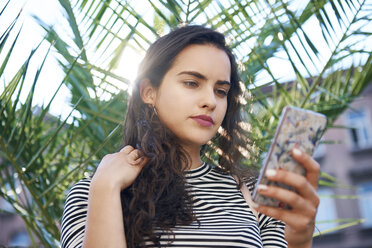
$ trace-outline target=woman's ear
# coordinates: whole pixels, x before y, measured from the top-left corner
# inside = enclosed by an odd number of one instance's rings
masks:
[[[141,80],[140,85],[140,95],[142,99],[142,100],[145,104],[149,104],[153,105],[155,104],[156,94],[156,90],[151,84],[149,79],[145,78],[146,79]]]

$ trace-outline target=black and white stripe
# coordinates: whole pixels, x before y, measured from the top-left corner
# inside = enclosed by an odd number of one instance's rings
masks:
[[[85,225],[87,217],[88,202],[88,198],[90,183],[90,179],[83,179],[73,186],[68,195],[65,203],[62,220],[61,231],[61,247],[82,247],[84,234]]]
[[[187,172],[186,175],[188,188],[193,197],[193,208],[199,222],[199,224],[195,222],[188,226],[176,226],[173,230],[173,235],[170,236],[163,234],[160,241],[162,246],[171,247],[288,247],[284,237],[284,224],[269,217],[259,214],[259,223],[242,196],[241,191],[237,189],[235,180],[231,175],[223,173],[217,168],[204,164],[203,166]],[[68,195],[62,219],[62,232],[61,241],[62,247],[81,247],[83,241],[84,227],[87,216],[87,207],[90,179],[84,179],[73,187]],[[254,185],[254,179],[247,185],[251,192]],[[154,247],[150,240],[145,239],[147,247]],[[174,238],[173,243],[168,242]]]

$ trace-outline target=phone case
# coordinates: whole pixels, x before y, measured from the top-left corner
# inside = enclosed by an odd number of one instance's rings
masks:
[[[270,181],[266,178],[265,173],[266,169],[280,169],[295,172],[305,176],[306,171],[297,161],[292,158],[291,154],[291,150],[296,147],[312,156],[321,137],[326,127],[327,120],[325,115],[312,111],[290,106],[286,106],[283,110],[275,134],[274,138],[263,166],[260,173],[256,186],[259,184],[263,184],[277,186],[295,191],[292,187],[281,183]],[[276,199],[270,198],[260,195],[257,191],[257,187],[255,187],[252,198],[254,202],[264,205],[289,209],[291,207]]]

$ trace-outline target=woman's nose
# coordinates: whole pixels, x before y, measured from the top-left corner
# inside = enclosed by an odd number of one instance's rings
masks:
[[[213,110],[216,107],[217,103],[216,95],[215,94],[214,89],[207,89],[203,91],[203,95],[201,97],[201,107],[204,108],[209,108]]]

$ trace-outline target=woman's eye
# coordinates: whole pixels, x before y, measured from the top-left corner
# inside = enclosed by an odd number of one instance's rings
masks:
[[[197,82],[193,81],[186,81],[183,83],[187,86],[192,87],[198,86]]]
[[[224,89],[217,89],[216,92],[221,96],[227,96],[228,95],[228,91]]]

